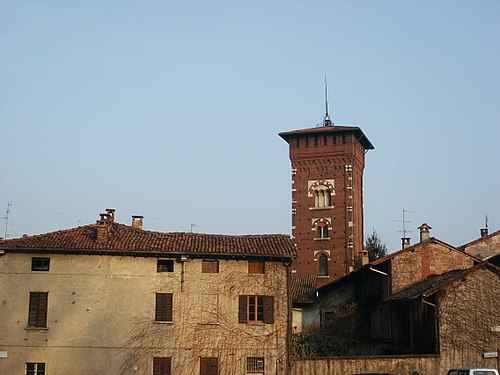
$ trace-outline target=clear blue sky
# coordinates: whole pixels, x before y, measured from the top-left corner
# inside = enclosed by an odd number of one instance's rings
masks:
[[[8,230],[9,237],[40,233],[92,223],[105,208],[116,208],[118,221],[129,224],[133,214],[145,215],[145,229],[165,231],[189,231],[193,222],[197,232],[238,234],[247,233],[291,233],[291,179],[287,145],[277,134],[282,131],[316,126],[324,115],[323,76],[328,75],[330,112],[336,125],[359,125],[375,146],[366,156],[365,181],[365,234],[375,229],[393,252],[400,247],[402,208],[407,209],[408,229],[414,229],[425,221],[433,227],[432,235],[457,246],[476,238],[487,214],[491,232],[500,228],[500,1],[424,1],[46,1],[0,0],[0,216],[12,201]],[[409,234],[416,243],[418,232]]]

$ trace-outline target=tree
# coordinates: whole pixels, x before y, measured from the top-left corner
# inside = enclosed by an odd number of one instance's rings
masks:
[[[372,233],[366,237],[365,242],[365,250],[368,251],[369,261],[371,262],[377,259],[384,257],[387,253],[387,247],[385,241],[384,244],[374,228]]]

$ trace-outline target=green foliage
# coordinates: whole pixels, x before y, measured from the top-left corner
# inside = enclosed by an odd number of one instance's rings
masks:
[[[377,232],[373,229],[372,233],[366,237],[365,242],[365,248],[368,252],[369,260],[371,262],[377,259],[384,257],[387,253],[387,248],[386,244],[382,242]]]
[[[292,356],[297,357],[304,357],[309,358],[318,357],[341,356],[347,354],[348,345],[346,340],[340,337],[317,332],[312,333],[301,333],[293,334],[292,339]]]

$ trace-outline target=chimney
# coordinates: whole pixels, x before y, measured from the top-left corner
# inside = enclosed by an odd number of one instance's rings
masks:
[[[108,216],[108,220],[110,223],[114,223],[115,219],[115,209],[109,208],[111,209],[106,209],[107,214]]]
[[[133,215],[132,218],[132,226],[137,229],[143,229],[143,216],[137,215]]]
[[[110,218],[108,213],[100,213],[100,218],[97,222],[97,234],[96,238],[97,242],[104,242],[108,239],[107,238],[109,232],[110,226],[109,224],[111,223]]]
[[[419,229],[420,231],[420,242],[426,242],[430,240],[430,229],[433,229],[426,223],[423,224],[416,229]]]
[[[368,264],[369,262],[369,254],[367,250],[363,250],[361,253],[361,257],[362,265]]]
[[[410,242],[410,238],[408,237],[403,237],[402,239],[401,237],[402,243],[402,249],[405,249],[411,246]]]
[[[484,228],[480,229],[481,238],[484,238],[488,236],[488,228]]]

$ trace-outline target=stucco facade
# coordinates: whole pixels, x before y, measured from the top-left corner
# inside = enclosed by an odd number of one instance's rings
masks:
[[[45,363],[45,373],[50,375],[85,374],[153,374],[153,358],[169,358],[172,374],[200,374],[200,358],[216,358],[218,374],[246,374],[249,358],[263,362],[265,373],[285,374],[287,361],[288,319],[288,276],[292,253],[275,259],[265,255],[266,249],[256,250],[251,258],[264,264],[263,273],[249,273],[249,254],[232,256],[191,252],[188,257],[165,253],[161,256],[149,256],[144,253],[133,255],[118,252],[113,255],[73,253],[62,250],[8,248],[4,241],[0,264],[0,353],[0,374],[25,374],[26,363]],[[270,321],[241,322],[241,296],[271,296]],[[46,327],[29,327],[30,293],[47,293]],[[171,296],[171,318],[166,321],[157,321],[157,293]],[[50,268],[45,271],[32,271],[33,258],[41,257],[50,259]],[[203,262],[207,259],[218,262],[217,272],[203,272]],[[169,272],[158,272],[158,259],[168,261]],[[277,240],[292,250],[291,241],[287,244],[282,237]],[[228,240],[238,241],[236,236]]]

